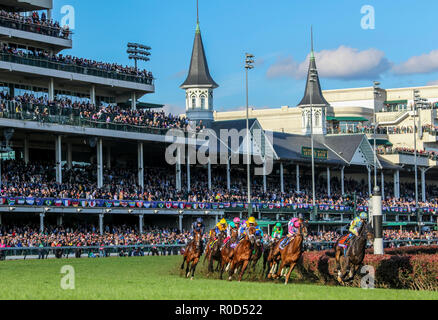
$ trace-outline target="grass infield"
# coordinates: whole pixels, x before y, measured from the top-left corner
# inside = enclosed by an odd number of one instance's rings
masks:
[[[205,266],[199,264],[196,276],[193,281],[182,276],[179,269],[182,257],[178,256],[165,256],[163,257],[143,257],[91,259],[86,258],[76,259],[49,260],[5,261],[0,262],[0,299],[143,299],[194,300],[201,299],[214,300],[218,299],[249,300],[328,299],[338,300],[345,299],[438,299],[438,292],[376,289],[370,290],[298,283],[293,280],[286,286],[281,282],[257,282],[243,281],[239,283],[235,281],[218,280],[216,274],[213,278],[207,279],[204,274]],[[75,273],[75,290],[61,290],[61,268],[65,265],[70,265],[74,267]]]

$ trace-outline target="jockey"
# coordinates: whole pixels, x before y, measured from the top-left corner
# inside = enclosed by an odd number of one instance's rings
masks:
[[[194,223],[193,221],[191,235],[193,238],[195,231],[200,233],[202,238],[204,233],[205,227],[203,223],[203,219],[199,217]]]
[[[225,218],[222,218],[216,225],[215,230],[217,235],[221,233],[222,232],[226,232],[228,226],[226,221]]]
[[[365,222],[366,222],[367,218],[367,214],[366,212],[362,212],[358,217],[354,218],[350,224],[349,231],[350,232],[348,238],[348,239],[352,238],[353,235],[358,236],[359,236],[358,231]]]
[[[271,238],[274,239],[278,239],[282,238],[283,233],[283,229],[281,224],[279,221],[274,227],[271,234]]]
[[[246,233],[246,230],[250,227],[255,227],[256,231],[256,236],[261,236],[263,239],[263,232],[259,226],[258,225],[255,218],[254,217],[250,217],[246,222],[245,228],[242,234],[243,235],[247,234]]]
[[[240,219],[239,217],[235,217],[232,223],[231,221],[227,228],[227,237],[224,241],[224,243],[229,242],[227,241],[231,238],[232,230],[238,228],[238,227],[240,224]]]
[[[282,249],[284,249],[289,243],[291,239],[295,236],[299,229],[299,228],[303,221],[303,218],[301,214],[300,213],[298,218],[295,218],[295,217],[290,220],[288,224],[288,233],[286,238],[281,242],[280,247]]]

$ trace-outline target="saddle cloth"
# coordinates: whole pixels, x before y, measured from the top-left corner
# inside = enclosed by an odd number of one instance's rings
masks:
[[[286,248],[286,247],[291,241],[292,239],[293,241],[294,237],[286,237],[286,238],[282,240],[279,246],[279,249],[282,250],[285,248]]]
[[[343,236],[339,239],[338,246],[344,248],[345,250],[348,246],[350,241],[349,240],[349,236],[348,234]]]

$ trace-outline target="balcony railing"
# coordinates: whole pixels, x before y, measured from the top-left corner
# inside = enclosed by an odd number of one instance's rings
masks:
[[[4,53],[0,53],[0,61],[21,64],[36,67],[68,72],[104,78],[137,83],[148,85],[153,85],[154,81],[153,77],[144,77],[120,73],[112,71],[108,71],[97,68],[85,67],[73,64],[63,63],[52,61],[46,58],[36,56],[27,54],[18,55],[2,52]]]
[[[0,100],[0,118],[19,120],[33,121],[43,123],[59,124],[92,128],[112,130],[127,132],[151,134],[161,135],[165,135],[169,129],[165,128],[159,128],[143,126],[136,126],[128,124],[95,121],[81,117],[79,109],[54,106],[39,105],[30,103],[21,103],[13,101],[4,100]]]
[[[18,20],[13,18],[5,17],[0,16],[0,26],[2,27],[14,29],[24,31],[36,33],[51,37],[61,38],[62,39],[71,40],[73,32],[70,31],[63,28],[58,28],[49,26],[45,26],[33,23],[29,23]]]

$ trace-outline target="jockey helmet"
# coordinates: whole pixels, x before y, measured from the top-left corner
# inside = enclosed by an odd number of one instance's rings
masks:
[[[276,222],[276,227],[281,227],[281,223],[279,221],[277,224]]]
[[[239,224],[240,222],[240,218],[239,217],[235,217],[233,220],[233,221],[235,224]]]
[[[220,221],[221,226],[222,225],[225,225],[226,223],[225,217],[224,219],[223,217]]]
[[[256,219],[254,217],[250,217],[248,220],[248,223],[251,224],[255,224],[256,223]]]
[[[233,230],[236,226],[234,222],[230,222],[230,224],[229,224],[232,229],[233,227]]]
[[[298,215],[298,219],[303,220],[303,215],[301,213]]]
[[[368,217],[366,212],[362,212],[359,217],[361,218],[359,219],[366,220],[367,218]]]
[[[202,224],[203,223],[203,219],[199,217],[198,219],[197,217],[197,223]]]
[[[290,222],[290,224],[292,224],[295,228],[299,228],[300,227],[300,223],[298,218],[292,218]]]

